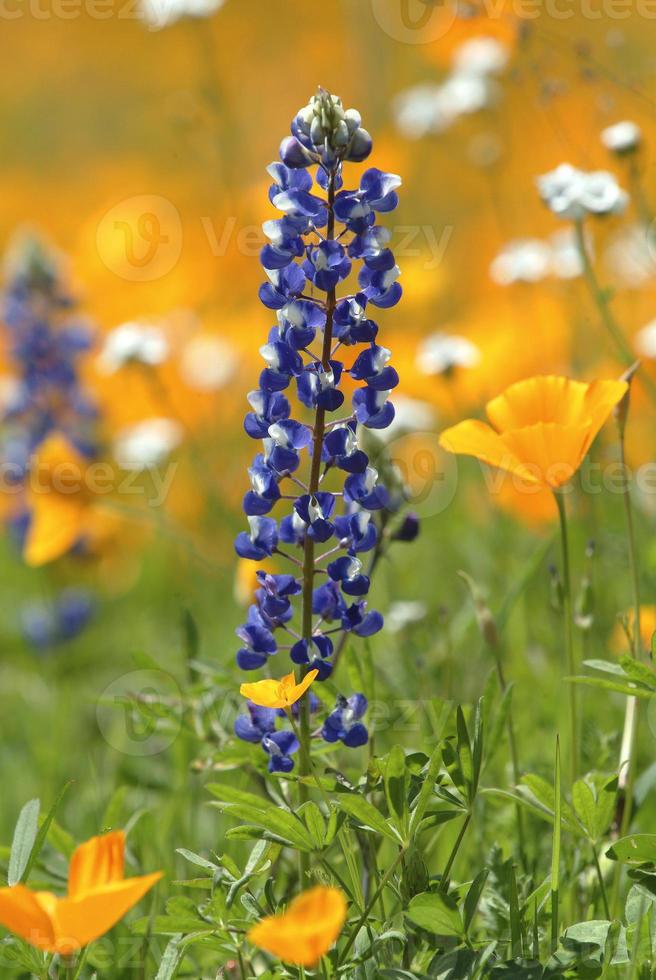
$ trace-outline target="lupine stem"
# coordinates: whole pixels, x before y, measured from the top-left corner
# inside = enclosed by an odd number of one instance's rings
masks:
[[[310,649],[313,635],[312,608],[315,568],[314,541],[308,532],[304,543],[302,609],[302,636]],[[310,700],[307,693],[300,703],[300,742],[299,771],[301,778],[299,785],[299,800],[301,804],[308,800],[308,788],[301,779],[310,774]],[[317,406],[313,434],[312,458],[308,492],[312,498],[317,492],[320,484],[323,442],[325,433],[325,408]],[[326,315],[322,352],[322,366],[329,371],[334,310],[336,305],[336,291],[334,287],[327,292]],[[327,239],[333,239],[335,221],[333,208],[335,193],[335,175],[331,171],[328,188],[328,208]],[[309,867],[308,854],[300,852],[301,887],[304,885]],[[307,670],[301,665],[297,671],[300,681]]]
[[[575,673],[575,665],[571,581],[567,523],[566,507],[562,489],[554,490],[554,495],[558,510],[560,523],[562,558],[563,592],[563,611],[565,630],[565,642],[568,674],[572,677]],[[570,775],[572,783],[576,780],[578,773],[578,724],[577,695],[575,683],[569,682],[570,745]]]

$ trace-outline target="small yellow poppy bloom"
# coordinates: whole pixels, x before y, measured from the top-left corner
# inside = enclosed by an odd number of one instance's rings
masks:
[[[240,686],[240,693],[258,706],[268,708],[287,708],[297,702],[308,689],[318,674],[318,670],[314,669],[306,674],[301,683],[297,684],[293,672],[279,680],[267,679],[252,683],[245,683]]]
[[[264,918],[249,930],[247,938],[254,945],[271,953],[287,963],[311,967],[315,966],[334,943],[339,935],[347,917],[347,905],[343,893],[335,887],[317,886],[296,897],[283,914]]]
[[[122,830],[94,837],[76,849],[70,862],[67,897],[61,898],[49,892],[34,891],[20,884],[0,889],[0,924],[41,950],[62,955],[70,955],[107,932],[125,915],[162,876],[161,872],[128,879],[124,879],[124,855],[125,835]]]
[[[474,456],[484,462],[513,474],[526,483],[554,490],[568,482],[580,466],[597,433],[628,389],[627,382],[619,380],[595,381],[589,384],[555,376],[538,376],[513,384],[485,406],[491,425],[477,420],[466,420],[444,431],[439,438],[440,445],[449,452]]]

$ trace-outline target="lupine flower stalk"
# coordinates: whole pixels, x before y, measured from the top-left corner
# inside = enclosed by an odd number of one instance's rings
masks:
[[[83,459],[92,459],[98,451],[97,432],[98,408],[84,387],[81,376],[81,361],[91,351],[93,338],[88,325],[75,311],[75,303],[62,280],[57,262],[37,240],[27,239],[11,250],[7,262],[7,282],[1,298],[2,319],[8,344],[9,359],[14,371],[10,389],[1,410],[2,432],[0,451],[6,475],[16,492],[10,495],[11,504],[4,509],[11,534],[23,550],[34,516],[29,501],[28,488],[31,470],[42,447],[55,437],[63,438]],[[94,609],[93,597],[85,589],[68,589],[48,599],[25,603],[20,613],[23,636],[38,650],[49,649],[78,635],[88,623]]]
[[[394,503],[361,444],[361,429],[386,429],[395,413],[389,395],[399,380],[387,349],[377,343],[378,327],[369,314],[372,307],[388,308],[400,300],[399,268],[388,245],[390,232],[377,223],[377,215],[395,209],[400,178],[371,167],[362,174],[357,189],[343,189],[343,163],[365,161],[373,145],[355,110],[344,110],[340,99],[321,89],[292,121],[291,135],[281,143],[280,159],[267,168],[273,182],[268,196],[283,217],[264,223],[269,242],[260,255],[268,280],[260,287],[260,301],[277,316],[261,352],[265,365],[256,390],[249,392],[245,431],[263,444],[249,471],[251,486],[243,501],[250,529],[237,535],[236,550],[240,557],[260,562],[276,557],[293,565],[291,575],[258,570],[259,587],[245,623],[237,632],[243,644],[237,655],[238,666],[247,671],[263,668],[283,649],[289,652],[299,684],[311,669],[320,683],[332,673],[336,634],[369,637],[383,627],[382,615],[366,607],[370,581],[359,556],[376,550],[380,540],[374,515]],[[319,698],[309,691],[294,706],[291,721],[298,712],[300,738],[275,728],[283,712],[248,703],[249,714],[241,716],[234,727],[238,737],[260,743],[269,756],[269,771],[289,771],[294,765],[290,755],[300,749],[302,774],[308,773],[312,713],[321,707]],[[340,698],[315,732],[326,740],[356,747],[369,739],[365,725],[366,697],[359,693]],[[312,413],[310,423],[295,419],[286,392],[294,382],[300,407]],[[345,378],[357,383],[346,409]],[[287,512],[274,518],[270,512],[287,504]],[[286,634],[287,644],[279,645],[277,633]],[[351,278],[358,263],[357,281]]]

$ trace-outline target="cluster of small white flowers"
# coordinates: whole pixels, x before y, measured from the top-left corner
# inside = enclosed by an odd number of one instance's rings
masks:
[[[561,279],[572,279],[582,274],[583,268],[575,237],[570,229],[564,229],[555,233],[545,240],[536,238],[514,239],[505,244],[490,265],[490,276],[495,283],[505,286],[520,282],[527,283],[537,283],[550,276]]]
[[[139,471],[160,465],[181,442],[183,437],[182,426],[174,420],[166,418],[150,418],[137,423],[121,431],[114,442],[114,455],[120,467],[126,470]]]
[[[393,110],[397,126],[404,136],[415,139],[431,133],[441,133],[454,124],[460,116],[476,113],[492,104],[497,94],[496,76],[505,68],[509,56],[507,48],[493,37],[479,37],[471,39],[457,49],[453,59],[451,71],[441,84],[424,83],[413,87],[400,94],[393,103]]]
[[[193,18],[209,17],[224,5],[225,0],[140,0],[139,10],[141,18],[151,30],[160,30],[186,17]]]
[[[425,339],[421,344],[417,352],[416,361],[417,367],[422,373],[433,376],[446,375],[458,368],[473,368],[479,364],[481,357],[481,353],[477,346],[465,337],[457,335],[451,335],[444,332],[436,332]]]
[[[616,154],[621,156],[631,153],[637,149],[641,143],[642,135],[640,128],[636,123],[628,120],[623,120],[604,129],[601,134],[601,139],[603,144],[607,149]]]
[[[553,213],[562,218],[576,221],[583,219],[587,215],[595,215],[599,216],[623,213],[629,199],[627,192],[620,187],[614,175],[607,171],[583,171],[567,163],[563,163],[552,171],[538,177],[536,182],[540,196]]]
[[[163,330],[159,327],[147,322],[134,321],[125,323],[110,331],[106,337],[98,359],[98,367],[104,374],[112,374],[127,364],[132,363],[154,367],[164,362],[169,357],[169,343]]]

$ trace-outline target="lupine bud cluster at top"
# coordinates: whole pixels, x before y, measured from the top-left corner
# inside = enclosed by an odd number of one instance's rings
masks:
[[[268,279],[259,290],[261,302],[276,313],[277,321],[261,351],[265,364],[256,390],[247,395],[251,410],[244,421],[247,434],[263,444],[250,469],[251,488],[243,499],[250,530],[238,534],[235,551],[243,558],[262,561],[276,555],[291,559],[300,575],[258,572],[259,587],[245,623],[237,632],[243,644],[236,657],[243,670],[261,669],[278,650],[288,650],[299,675],[316,668],[320,682],[332,672],[333,636],[343,631],[365,638],[382,629],[382,614],[366,607],[370,582],[359,556],[376,548],[378,532],[371,513],[389,506],[389,494],[359,443],[359,426],[384,430],[395,417],[389,395],[399,380],[387,349],[377,343],[378,325],[369,317],[370,307],[389,308],[400,300],[399,270],[388,244],[391,232],[376,223],[377,215],[395,209],[400,178],[371,167],[362,174],[358,189],[343,190],[342,164],[366,160],[373,144],[356,111],[343,109],[340,99],[321,90],[293,119],[290,136],[281,142],[280,161],[269,165],[271,202],[284,215],[263,225],[269,241],[260,255]],[[298,744],[292,731],[276,731],[278,712],[248,703],[249,715],[238,718],[235,728],[238,737],[261,744],[269,756],[269,771],[290,771]],[[366,743],[369,734],[361,720],[367,707],[365,696],[358,694],[340,699],[321,727],[322,738],[354,747]],[[292,417],[286,391],[293,384],[301,404],[315,414],[312,427]],[[339,285],[350,276],[354,262],[360,263],[357,291],[338,296]],[[346,375],[359,384],[347,409],[341,383]],[[324,489],[326,476],[341,471],[340,491]],[[290,511],[278,521],[268,515],[281,500],[290,505]],[[302,623],[294,630],[292,598],[299,595]],[[303,451],[308,457],[307,474],[300,476]],[[288,644],[280,646],[274,634],[284,631]],[[311,711],[318,707],[318,699],[309,693]]]

